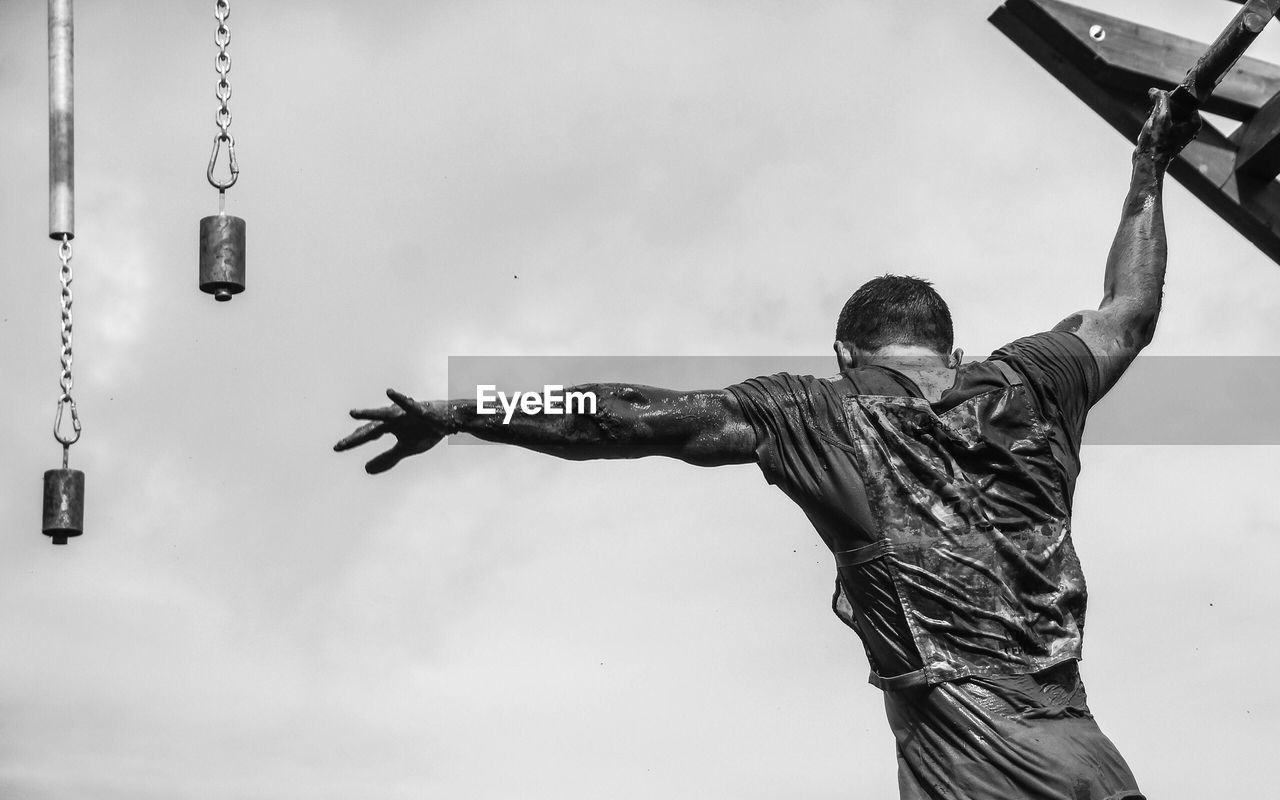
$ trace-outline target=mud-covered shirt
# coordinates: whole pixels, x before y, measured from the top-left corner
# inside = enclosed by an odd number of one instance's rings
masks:
[[[844,428],[843,396],[850,394],[916,397],[922,396],[912,380],[886,367],[856,369],[853,375],[828,378],[780,374],[752,379],[730,387],[756,434],[758,463],[767,481],[781,489],[802,507],[833,551],[847,550],[870,541],[877,527],[868,506],[860,475],[842,467],[844,460],[832,457],[840,450],[839,435]],[[1100,384],[1096,362],[1085,344],[1074,333],[1048,332],[1020,339],[996,351],[987,361],[965,364],[953,387],[932,406],[940,414],[974,396],[1003,386],[1003,374],[992,362],[1004,361],[1023,377],[1042,419],[1049,424],[1048,435],[1061,465],[1060,476],[1069,500],[1080,468],[1079,452],[1087,411],[1099,398]]]
[[[1072,333],[1049,332],[1014,341],[984,361],[962,365],[952,388],[927,404],[910,378],[885,367],[867,367],[830,379],[783,374],[753,379],[729,388],[756,432],[757,460],[765,477],[798,504],[842,565],[835,610],[861,636],[874,672],[886,677],[922,672],[928,681],[925,690],[885,692],[891,722],[899,742],[903,798],[1107,798],[1135,787],[1124,761],[1092,722],[1075,669],[1084,614],[1084,585],[1069,537],[1070,502],[1079,468],[1079,450],[1086,414],[1101,392],[1096,362],[1085,344]],[[1015,728],[1028,719],[1057,720],[1056,729],[1071,735],[1040,740],[1041,753],[1019,753]],[[974,707],[991,729],[973,731]],[[943,780],[962,766],[967,779]],[[1037,557],[1065,542],[1046,562]],[[892,537],[901,528],[923,535]],[[945,539],[947,547],[916,545]]]

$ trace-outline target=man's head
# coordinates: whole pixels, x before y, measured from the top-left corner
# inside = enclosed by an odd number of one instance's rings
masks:
[[[836,330],[836,347],[839,354],[842,343],[850,354],[870,355],[888,350],[927,351],[945,357],[951,354],[954,336],[952,320],[946,303],[928,281],[908,276],[885,275],[868,281],[849,298],[840,314]]]

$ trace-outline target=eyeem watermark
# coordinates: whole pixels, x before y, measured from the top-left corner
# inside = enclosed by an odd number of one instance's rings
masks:
[[[591,391],[566,391],[563,385],[544,385],[542,392],[515,392],[510,395],[497,389],[495,384],[483,384],[476,387],[476,413],[482,415],[497,415],[499,404],[504,415],[503,424],[509,424],[517,409],[525,414],[538,414],[557,415],[587,413],[594,414],[597,408],[597,396]]]
[[[1083,438],[1084,445],[1203,445],[1226,446],[1253,445],[1280,446],[1280,414],[1275,413],[1276,398],[1280,396],[1280,356],[1168,356],[1142,355],[1131,364],[1122,380],[1090,411]],[[599,382],[691,389],[721,389],[751,377],[782,372],[798,375],[831,376],[839,369],[830,353],[783,356],[450,356],[448,397],[477,399],[479,405],[510,419],[522,409],[523,397],[500,399],[494,385],[544,387],[543,392],[534,391],[527,402],[542,413],[572,414],[586,398],[574,399],[571,408],[568,395],[561,387],[588,386]],[[490,442],[470,436],[452,437],[449,444],[491,446]],[[548,412],[544,396],[557,396]]]

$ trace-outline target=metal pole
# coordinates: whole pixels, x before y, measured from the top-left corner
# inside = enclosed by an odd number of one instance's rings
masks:
[[[73,15],[72,0],[48,0],[49,98],[49,168],[50,190],[49,221],[50,237],[57,240],[74,238],[74,123],[73,100]]]

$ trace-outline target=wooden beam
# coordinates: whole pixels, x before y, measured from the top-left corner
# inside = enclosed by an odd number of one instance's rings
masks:
[[[1280,174],[1280,93],[1265,104],[1250,121],[1241,126],[1230,138],[1238,147],[1236,170],[1261,179],[1271,180]]]
[[[1175,91],[1171,101],[1202,107],[1216,91],[1216,87],[1280,10],[1280,0],[1248,0],[1227,26],[1202,54]]]
[[[1005,4],[1042,38],[1066,55],[1084,72],[1098,82],[1117,89],[1143,92],[1152,87],[1171,89],[1178,85],[1207,49],[1209,45],[1056,0],[1010,0]],[[1203,110],[1238,120],[1247,120],[1272,97],[1280,92],[1280,66],[1246,56],[1227,74]]]
[[[1059,22],[1045,14],[1045,7],[1065,5],[1051,0],[1009,0],[989,17],[992,23],[1058,80],[1130,141],[1135,141],[1149,112],[1146,88],[1110,86],[1098,80],[1096,66],[1091,56],[1077,47],[1064,47]],[[1206,121],[1198,139],[1190,144],[1170,165],[1169,174],[1272,259],[1280,264],[1280,184],[1235,173],[1236,144]]]

